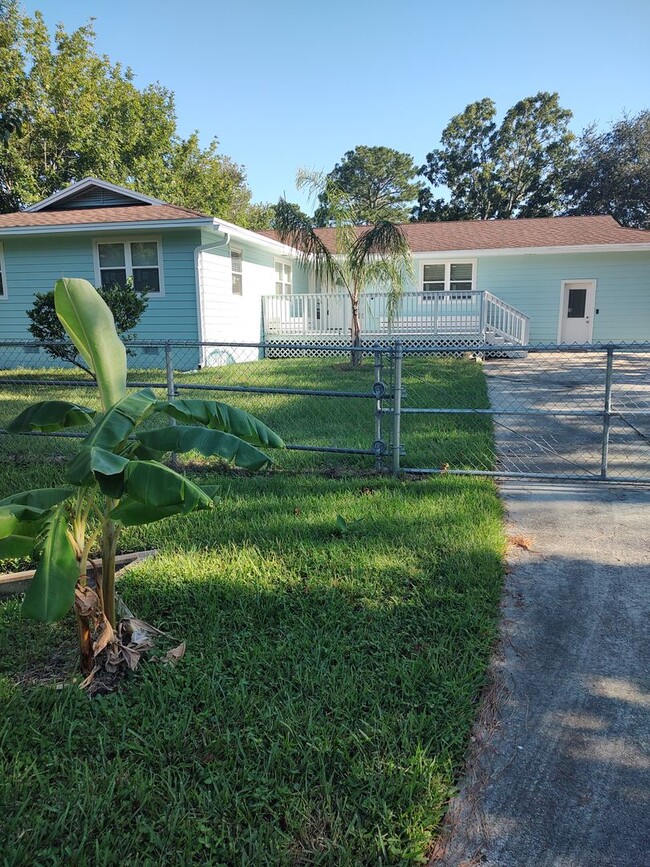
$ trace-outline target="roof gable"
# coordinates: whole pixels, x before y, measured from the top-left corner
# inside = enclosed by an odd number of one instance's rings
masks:
[[[29,212],[54,211],[112,207],[125,207],[141,205],[155,205],[162,204],[161,200],[141,194],[127,188],[108,183],[92,177],[88,177],[71,185],[26,209]]]

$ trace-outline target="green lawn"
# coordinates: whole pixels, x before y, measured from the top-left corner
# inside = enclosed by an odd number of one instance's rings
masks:
[[[247,477],[205,471],[198,480],[223,487],[223,504],[216,510],[124,532],[123,550],[158,547],[161,555],[126,573],[118,586],[131,610],[187,643],[187,654],[174,670],[149,662],[115,694],[91,701],[74,684],[75,632],[72,619],[48,628],[21,619],[17,601],[0,604],[0,862],[5,867],[24,865],[286,865],[396,865],[425,862],[461,766],[496,630],[503,573],[502,509],[491,480],[443,476],[421,482],[360,475],[358,470],[336,479],[323,474],[273,473]],[[0,459],[0,498],[19,489],[51,485],[62,478],[63,464],[52,460],[17,460],[5,449]],[[423,371],[425,386],[440,393],[449,384],[448,368],[429,364]],[[467,437],[472,447],[491,446],[490,432],[449,430],[449,447]],[[479,365],[462,365],[477,402],[484,392]],[[280,421],[299,423],[289,403],[278,408],[276,427],[289,439]],[[348,533],[337,533],[336,515],[346,518]],[[360,425],[345,420],[349,435],[360,436]],[[339,371],[352,382],[364,372]]]
[[[232,402],[258,416],[281,434],[288,444],[370,449],[375,438],[374,419],[375,403],[373,399],[289,395],[249,394],[181,389],[180,396],[209,398]],[[370,393],[374,379],[372,364],[367,361],[357,370],[335,358],[301,358],[258,361],[175,374],[177,385],[204,385],[300,388]],[[494,461],[491,421],[487,418],[474,416],[405,416],[402,422],[403,441],[406,452],[403,465],[414,467],[486,468]],[[488,407],[487,392],[482,367],[471,360],[460,358],[432,358],[407,356],[404,363],[405,406],[426,407]],[[83,385],[83,375],[79,372],[0,370],[0,428],[4,426],[28,404],[43,399],[75,400],[89,406],[98,406],[96,390]],[[5,438],[3,452],[22,456],[71,454],[75,444],[62,439],[14,437]],[[328,468],[333,465],[333,455],[290,451],[276,456],[281,467],[292,469]],[[374,467],[373,457],[340,456],[335,459],[339,465],[361,469]],[[136,371],[130,373],[131,381],[165,382],[160,370]],[[391,419],[384,417],[382,438],[388,443],[391,438]],[[57,380],[79,379],[80,387],[57,386]],[[55,385],[37,386],[32,381],[48,376]],[[20,385],[3,385],[4,380],[21,379]],[[387,366],[384,377],[390,387],[390,372]]]

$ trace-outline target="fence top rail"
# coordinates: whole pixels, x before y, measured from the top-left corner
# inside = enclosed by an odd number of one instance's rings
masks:
[[[196,348],[209,347],[244,348],[256,348],[262,350],[275,350],[291,348],[295,349],[332,351],[349,353],[353,350],[367,352],[378,350],[385,352],[390,352],[392,347],[382,347],[372,342],[362,342],[360,346],[353,346],[351,342],[327,343],[323,344],[308,342],[301,343],[290,341],[249,342],[220,341],[173,340],[148,340],[126,341],[126,349],[141,348]],[[37,348],[46,351],[48,347],[63,347],[72,348],[73,344],[66,341],[49,341],[45,345],[36,340],[4,339],[0,341],[0,349],[7,348]]]
[[[521,344],[486,344],[482,345],[454,344],[426,347],[402,346],[402,351],[405,355],[410,354],[437,353],[451,353],[461,351],[476,353],[502,354],[511,352],[526,353],[558,352],[563,353],[601,353],[609,351],[644,352],[650,352],[650,342],[632,342],[628,343],[564,344],[551,343]]]

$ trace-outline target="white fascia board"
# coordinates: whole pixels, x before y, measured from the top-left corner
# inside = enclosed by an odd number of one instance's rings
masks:
[[[58,234],[96,233],[117,231],[124,232],[173,228],[209,228],[212,223],[211,218],[199,218],[195,219],[169,220],[133,221],[114,223],[103,223],[71,224],[59,226],[37,226],[0,228],[0,237]]]
[[[297,256],[299,252],[290,246],[283,243],[259,234],[253,230],[249,230],[228,222],[215,218],[212,227],[214,231],[228,234],[232,238],[272,250],[280,255],[289,256]]]
[[[428,252],[418,252],[412,253],[412,257],[417,260],[446,259],[451,257],[466,258],[478,258],[490,256],[544,255],[587,253],[643,252],[650,251],[650,242],[646,243],[620,244],[604,244],[516,248],[499,248],[464,250],[440,250]]]
[[[148,204],[165,204],[163,201],[134,191],[130,189],[116,185],[91,177],[87,177],[53,194],[47,198],[25,209],[27,212],[36,212],[41,210],[50,205],[65,199],[71,195],[75,195],[91,186],[96,186],[115,193],[123,194],[143,203]]]

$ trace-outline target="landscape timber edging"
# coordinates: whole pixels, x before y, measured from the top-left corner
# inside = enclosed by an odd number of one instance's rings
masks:
[[[25,571],[0,574],[0,599],[24,593],[34,575],[35,570],[27,570]],[[157,554],[157,549],[148,550],[116,555],[116,576],[142,560]],[[97,568],[101,573],[101,560],[93,557],[93,562],[97,563]],[[89,563],[87,574],[92,578],[93,566]]]

